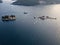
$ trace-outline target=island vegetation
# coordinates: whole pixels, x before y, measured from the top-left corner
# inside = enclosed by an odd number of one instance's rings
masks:
[[[18,0],[15,2],[13,2],[13,4],[18,5],[22,5],[29,6],[38,5],[39,4],[39,0]]]
[[[32,6],[40,4],[59,4],[60,2],[60,0],[16,0],[16,1],[12,3],[15,5],[23,5],[28,6]]]

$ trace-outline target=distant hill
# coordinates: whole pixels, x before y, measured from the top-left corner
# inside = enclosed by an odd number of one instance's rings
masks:
[[[39,4],[38,1],[40,0],[18,0],[12,4],[19,5],[31,6]]]
[[[14,3],[12,4],[19,5],[31,6],[35,5],[43,3],[41,4],[45,3],[43,4],[60,4],[60,0],[17,0],[16,2],[12,2]]]

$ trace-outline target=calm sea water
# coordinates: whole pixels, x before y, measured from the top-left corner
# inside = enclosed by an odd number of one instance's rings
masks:
[[[60,4],[52,5],[45,5],[31,6],[22,6],[12,5],[8,3],[0,3],[0,45],[60,45]],[[10,14],[16,15],[16,21],[3,22],[1,19],[1,16],[8,15],[12,15]],[[38,17],[39,16],[46,16],[55,17],[58,19],[56,20],[49,19],[43,20],[35,19],[33,18],[34,16]],[[24,12],[27,12],[29,14],[24,14]]]

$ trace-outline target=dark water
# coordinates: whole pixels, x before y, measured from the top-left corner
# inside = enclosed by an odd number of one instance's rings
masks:
[[[0,45],[60,45],[60,34],[59,36],[60,32],[60,4],[54,5],[47,5],[41,6],[43,5],[34,6],[30,6],[26,7],[28,6],[23,6],[11,5],[8,3],[0,3]],[[11,15],[12,14],[16,15],[16,21],[12,21],[6,22],[1,21],[1,16],[6,15]],[[58,19],[56,20],[49,19],[45,20],[41,20],[35,19],[32,17],[37,16],[37,17],[40,16],[44,16],[42,15],[46,16],[55,17]],[[24,12],[28,12],[28,14],[24,14]]]

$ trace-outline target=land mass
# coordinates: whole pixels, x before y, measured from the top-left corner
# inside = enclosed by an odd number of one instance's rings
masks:
[[[60,0],[17,0],[11,4],[18,5],[23,5],[28,6],[32,6],[40,4],[60,4]]]
[[[13,2],[13,4],[18,5],[22,5],[29,6],[38,5],[38,3],[39,5],[38,0],[18,0],[15,2]]]
[[[60,4],[60,0],[40,0],[46,3],[44,4]]]
[[[2,3],[2,0],[0,0],[0,3]]]

